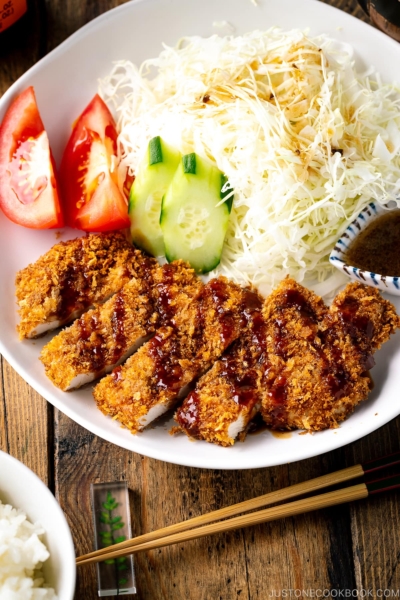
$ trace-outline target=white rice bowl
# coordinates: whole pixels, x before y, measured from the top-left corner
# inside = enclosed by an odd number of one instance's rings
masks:
[[[24,512],[0,501],[0,600],[58,600],[54,590],[46,585],[41,569],[43,562],[47,560],[50,555],[41,538],[45,532],[39,523],[31,524]]]
[[[0,450],[0,600],[73,600],[74,596],[76,575],[75,554],[71,533],[64,514],[54,496],[46,486],[30,469],[14,458]]]

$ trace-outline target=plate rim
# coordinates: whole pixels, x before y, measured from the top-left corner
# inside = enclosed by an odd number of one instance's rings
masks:
[[[150,447],[140,448],[140,436],[132,436],[129,443],[124,437],[118,438],[118,429],[114,431],[101,426],[96,423],[91,423],[89,427],[85,416],[77,413],[66,404],[61,405],[58,399],[47,391],[40,382],[28,372],[19,368],[17,357],[7,348],[0,334],[0,352],[18,374],[37,392],[46,400],[78,424],[101,438],[128,450],[143,454],[149,457],[171,463],[189,467],[231,470],[248,469],[270,467],[318,456],[358,440],[384,425],[400,414],[400,406],[386,414],[382,419],[381,415],[361,431],[351,435],[346,430],[345,439],[338,442],[339,436],[330,442],[327,437],[322,449],[319,444],[313,449],[303,446],[306,451],[300,452],[290,458],[280,454],[266,460],[262,450],[256,460],[252,459],[252,464],[239,465],[233,464],[227,464],[222,453],[215,458],[211,457],[204,458],[199,451],[194,458],[191,454],[187,459],[185,454],[164,457],[162,447]],[[23,86],[24,82],[44,66],[51,63],[62,53],[88,35],[113,14],[135,11],[137,6],[144,4],[178,4],[181,0],[132,0],[103,13],[81,27],[26,71],[9,87],[0,100],[0,115],[8,104],[13,94]],[[344,22],[348,22],[350,26],[355,22],[371,34],[391,44],[395,52],[400,52],[400,47],[397,42],[367,23],[336,7],[324,3],[319,0],[301,0],[301,4],[308,6],[310,11],[317,1],[322,12],[334,11]],[[327,430],[320,433],[339,432],[340,428],[336,430]],[[223,451],[229,452],[230,448],[224,448]],[[287,0],[293,4],[295,0]]]

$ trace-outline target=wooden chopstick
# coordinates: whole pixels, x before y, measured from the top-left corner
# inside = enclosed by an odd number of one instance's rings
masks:
[[[369,492],[365,483],[357,485],[312,497],[299,500],[230,519],[207,525],[203,527],[192,529],[143,543],[123,549],[111,551],[109,547],[107,553],[93,558],[83,559],[77,562],[78,566],[92,562],[114,558],[128,554],[151,550],[161,547],[202,537],[213,534],[274,520],[331,506],[342,503],[367,497]]]
[[[170,526],[149,533],[82,556],[76,559],[77,565],[88,564],[140,551],[147,550],[215,533],[314,510],[328,506],[366,497],[371,493],[391,488],[383,488],[379,482],[386,482],[387,478],[373,482],[360,484],[332,492],[264,510],[221,522],[210,524],[217,520],[223,519],[241,513],[340,483],[374,472],[385,467],[400,463],[400,452],[361,465],[357,465],[267,494]],[[397,488],[400,481],[400,476],[397,477],[390,485]]]
[[[201,526],[245,512],[286,500],[327,487],[363,476],[364,472],[361,465],[356,465],[351,467],[297,484],[248,500],[172,525],[137,537],[81,556],[76,559],[76,564],[86,564],[100,560],[105,560],[104,556],[112,550],[130,549],[137,545],[190,529]]]

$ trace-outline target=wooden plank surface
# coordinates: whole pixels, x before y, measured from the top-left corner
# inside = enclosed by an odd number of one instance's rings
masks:
[[[397,449],[400,436],[400,417],[366,438],[344,448],[309,460],[273,468],[239,472],[196,469],[167,464],[120,449],[96,437],[50,406],[23,381],[3,359],[0,392],[0,448],[17,457],[31,468],[54,490],[71,526],[77,554],[91,550],[93,536],[89,495],[90,482],[126,480],[131,491],[132,513],[136,535],[287,485],[311,478]],[[400,494],[389,494],[353,504],[209,538],[138,555],[135,560],[139,599],[147,600],[228,600],[239,599],[264,600],[277,597],[298,597],[302,589],[315,597],[318,591],[335,590],[343,597],[346,590],[366,593],[367,597],[383,597],[379,590],[393,590],[392,597],[400,587]],[[80,0],[36,0],[35,25],[24,40],[7,49],[0,48],[0,93],[43,55],[92,18],[121,3],[117,0],[86,1]],[[95,568],[90,566],[78,570],[76,600],[91,600],[97,597]],[[326,0],[332,4],[364,20],[368,20],[354,0]]]

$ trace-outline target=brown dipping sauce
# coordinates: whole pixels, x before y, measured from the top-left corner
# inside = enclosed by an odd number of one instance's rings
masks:
[[[349,247],[345,255],[345,259],[347,264],[375,273],[386,276],[392,276],[396,277],[400,276],[400,210],[395,210],[382,215],[369,224],[356,238]]]

